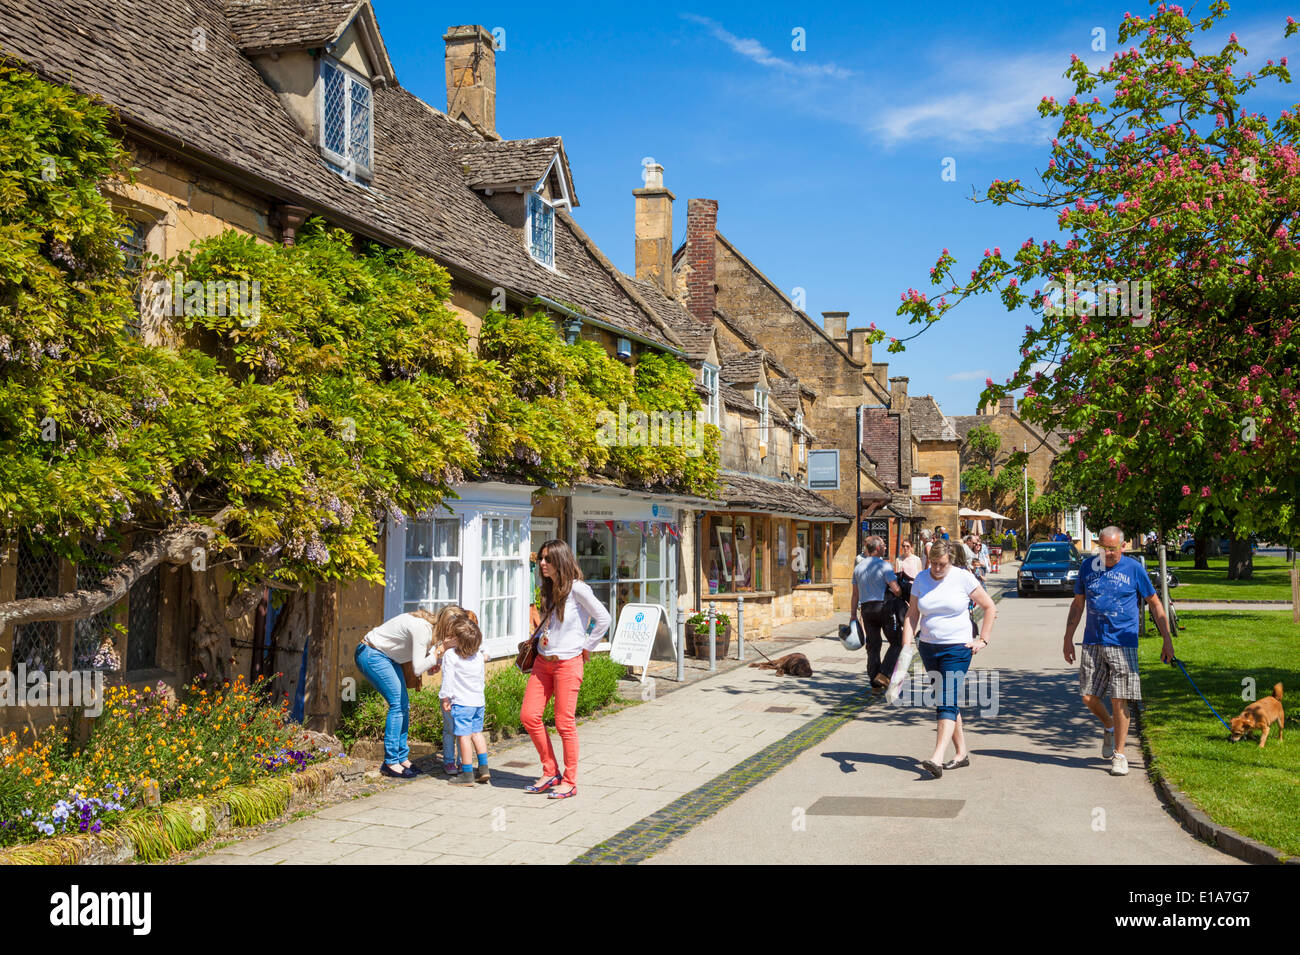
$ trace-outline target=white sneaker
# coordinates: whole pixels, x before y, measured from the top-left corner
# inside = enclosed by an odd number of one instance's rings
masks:
[[[1122,753],[1116,753],[1111,756],[1111,764],[1110,775],[1115,776],[1127,775],[1128,771],[1128,766],[1126,756]]]
[[[1114,741],[1114,735],[1113,728],[1109,730],[1104,730],[1102,748],[1102,754],[1103,758],[1111,758],[1115,752]]]

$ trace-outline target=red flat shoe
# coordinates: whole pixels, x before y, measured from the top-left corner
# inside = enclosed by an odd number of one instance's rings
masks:
[[[562,774],[557,774],[542,785],[531,785],[524,788],[523,792],[532,794],[541,793],[547,791],[562,781]]]
[[[571,798],[577,794],[576,786],[568,792],[553,792],[549,793],[548,798],[554,800]]]

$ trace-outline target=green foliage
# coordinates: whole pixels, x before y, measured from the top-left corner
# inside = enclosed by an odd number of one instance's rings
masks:
[[[1250,71],[1240,66],[1246,51],[1233,32],[1220,41],[1229,5],[1215,1],[1196,22],[1180,6],[1162,4],[1145,15],[1126,14],[1117,32],[1124,50],[1096,69],[1074,56],[1065,73],[1076,87],[1066,103],[1045,95],[1038,112],[1060,123],[1039,184],[994,179],[983,201],[1043,210],[1063,238],[1025,242],[1013,250],[988,249],[966,280],[945,248],[929,274],[942,293],[936,300],[910,289],[898,311],[925,329],[972,295],[995,294],[1009,311],[1025,309],[1035,313],[1023,336],[1020,368],[1003,384],[988,383],[984,403],[1024,387],[1024,418],[1067,433],[1070,444],[1056,476],[1073,487],[1095,521],[1131,526],[1198,526],[1204,521],[1300,543],[1300,415],[1300,328],[1295,307],[1300,288],[1296,211],[1300,206],[1300,112],[1293,107],[1271,120],[1257,108],[1255,89],[1263,82],[1291,83],[1285,57]],[[1103,291],[1124,282],[1127,304]],[[1290,38],[1300,27],[1289,18],[1283,31]]]
[[[533,478],[568,484],[598,472],[633,484],[705,495],[717,492],[720,430],[705,424],[698,450],[679,446],[633,446],[601,441],[601,412],[614,415],[659,412],[693,418],[700,405],[690,367],[671,356],[647,352],[639,357],[635,372],[608,354],[597,342],[581,339],[567,346],[547,314],[538,310],[523,316],[489,312],[480,330],[479,357],[494,361],[509,381],[508,393],[499,399],[493,411],[503,422],[504,458]]]

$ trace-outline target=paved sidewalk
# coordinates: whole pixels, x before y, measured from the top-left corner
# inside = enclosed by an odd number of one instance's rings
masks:
[[[932,779],[918,767],[934,745],[934,710],[873,704],[847,725],[656,855],[651,863],[870,863],[874,864],[977,863],[1236,864],[1236,860],[1194,840],[1162,807],[1148,779],[1137,739],[1128,742],[1129,776],[1112,778],[1100,753],[1101,731],[1078,699],[1077,669],[1063,662],[1060,642],[1069,601],[1061,598],[1018,599],[1013,592],[1000,602],[994,644],[976,657],[977,667],[998,669],[998,713],[982,716],[969,706],[963,712],[972,754],[971,766]]]
[[[860,653],[854,664],[810,681],[789,680],[748,666],[690,684],[623,711],[580,724],[581,761],[577,797],[562,801],[521,792],[541,772],[535,751],[526,737],[493,752],[492,787],[454,788],[441,776],[426,776],[370,797],[327,807],[313,815],[247,841],[235,843],[195,860],[192,864],[387,864],[564,863],[657,811],[821,715],[862,688]],[[819,657],[846,655],[837,640],[825,639],[800,647],[820,670]]]

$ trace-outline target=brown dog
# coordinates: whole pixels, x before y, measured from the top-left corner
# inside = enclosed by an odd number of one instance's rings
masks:
[[[1249,706],[1237,717],[1231,721],[1230,741],[1235,742],[1249,736],[1253,730],[1262,730],[1259,747],[1264,747],[1272,723],[1279,723],[1279,741],[1284,740],[1285,713],[1281,702],[1283,694],[1283,684],[1278,682],[1273,689],[1272,696],[1256,701]]]
[[[800,653],[792,653],[780,657],[773,661],[754,663],[749,665],[754,668],[773,670],[782,675],[802,677],[812,676],[812,669],[807,657]]]

